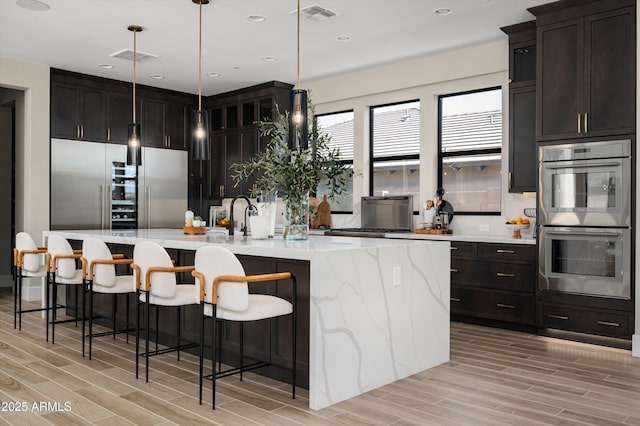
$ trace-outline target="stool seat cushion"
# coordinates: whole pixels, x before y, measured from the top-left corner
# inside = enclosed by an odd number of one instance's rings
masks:
[[[252,321],[265,319],[285,315],[291,314],[293,309],[291,303],[281,298],[269,295],[259,294],[249,294],[249,304],[247,309],[243,311],[239,311],[224,309],[218,306],[216,310],[216,317],[220,319],[235,321]],[[212,305],[206,304],[204,308],[204,314],[208,316],[212,316]]]
[[[83,277],[82,270],[76,270],[74,275],[71,277],[63,277],[57,274],[55,276],[55,281],[57,284],[72,285],[79,285],[83,284]]]
[[[39,270],[32,271],[34,270],[28,270],[22,269],[22,276],[25,277],[42,277],[46,276],[47,272],[47,270],[46,265],[41,265],[39,269]]]
[[[136,292],[134,277],[133,275],[123,275],[114,277],[113,285],[109,285],[107,286],[98,284],[94,280],[93,287],[93,291],[99,293],[106,293],[110,294],[119,293],[131,293]]]
[[[199,304],[200,293],[199,290],[199,286],[188,284],[177,284],[175,287],[175,294],[171,297],[162,297],[154,295],[152,290],[149,302],[151,304],[165,306],[180,306],[194,304]],[[142,292],[140,295],[140,301],[146,303],[147,303],[146,297],[147,293]]]

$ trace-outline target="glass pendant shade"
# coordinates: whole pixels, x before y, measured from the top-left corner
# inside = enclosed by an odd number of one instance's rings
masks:
[[[192,131],[190,148],[191,152],[191,158],[194,160],[210,160],[209,133],[209,126],[208,111],[204,110],[193,110],[191,127]]]
[[[140,124],[135,123],[131,123],[128,127],[127,159],[127,165],[135,165],[140,166],[142,163],[141,145],[141,141]]]
[[[295,89],[291,91],[291,111],[289,119],[289,140],[288,144],[290,149],[308,149],[308,124],[307,109],[308,95],[306,90]]]

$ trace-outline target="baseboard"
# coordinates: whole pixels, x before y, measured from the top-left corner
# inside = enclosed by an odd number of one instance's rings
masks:
[[[639,357],[640,359],[640,334],[634,334],[632,337],[632,355],[635,357]]]

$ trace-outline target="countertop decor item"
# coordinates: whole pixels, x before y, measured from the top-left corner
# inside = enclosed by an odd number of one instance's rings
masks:
[[[522,224],[505,224],[505,226],[509,229],[513,231],[512,237],[517,239],[522,237],[521,234],[521,230],[530,228],[530,223],[523,224],[525,223],[520,223]]]
[[[309,147],[288,147],[289,112],[282,112],[276,104],[273,120],[263,120],[258,122],[260,136],[268,140],[266,148],[248,161],[231,165],[235,186],[248,179],[257,176],[255,187],[261,190],[277,191],[282,197],[289,213],[285,213],[285,219],[283,235],[285,239],[307,239],[309,226],[308,209],[308,197],[316,191],[320,182],[328,182],[328,198],[332,200],[338,195],[343,195],[352,176],[361,174],[353,170],[351,166],[340,161],[339,149],[333,149],[328,146],[330,135],[321,133],[313,116],[314,110],[311,100],[307,103],[309,115]],[[296,232],[289,232],[292,226],[296,227]],[[303,204],[305,209],[299,208]]]

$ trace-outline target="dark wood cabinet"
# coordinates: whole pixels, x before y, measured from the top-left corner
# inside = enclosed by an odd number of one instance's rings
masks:
[[[536,116],[536,29],[535,20],[523,23],[501,28],[509,37],[509,157],[508,190],[513,193],[535,192],[537,187]]]
[[[132,94],[108,93],[108,100],[107,123],[107,142],[121,144],[126,144],[128,139],[128,126],[133,120],[133,115]],[[140,110],[140,104],[138,100],[136,107],[138,115]]]
[[[563,9],[556,5],[547,5],[529,9],[537,18],[537,141],[544,141],[629,134],[635,132],[635,105],[636,55],[635,2],[631,0],[603,0]]]
[[[143,100],[141,124],[143,137],[143,146],[184,150],[188,149],[189,144],[188,119],[190,115],[192,107],[189,103],[179,99],[173,99],[150,97],[144,97]]]
[[[108,132],[106,123],[107,101],[107,92],[96,88],[80,86],[64,82],[52,81],[51,90],[51,136],[55,138],[73,139],[102,142],[106,141]]]
[[[234,163],[240,163],[248,160],[265,148],[265,141],[260,139],[257,121],[264,118],[272,118],[276,104],[282,109],[288,110],[291,85],[275,81],[207,98],[210,112],[212,133],[210,141],[211,145],[212,163],[208,170],[208,178],[209,198],[218,199],[240,195],[249,195],[253,189],[255,179],[249,179],[236,185],[233,178],[234,173],[231,167]]]
[[[477,318],[498,321],[494,325],[509,323],[530,326],[535,325],[535,271],[536,253],[535,246],[460,242],[452,241],[451,246],[451,312],[453,317],[459,319]]]
[[[581,306],[570,306],[561,304],[549,303],[540,303],[538,311],[538,326],[542,328],[565,330],[602,336],[626,339],[630,339],[633,332],[633,312],[618,311]]]

